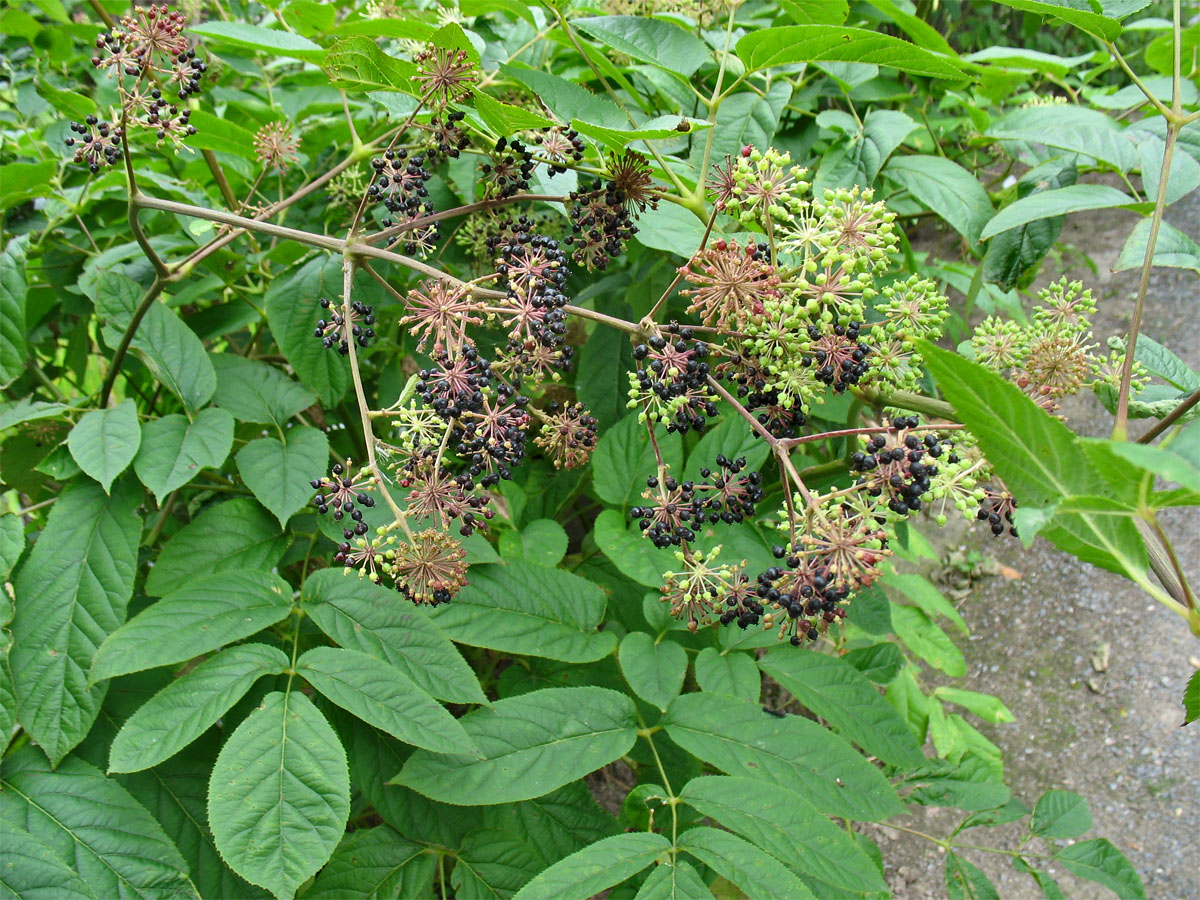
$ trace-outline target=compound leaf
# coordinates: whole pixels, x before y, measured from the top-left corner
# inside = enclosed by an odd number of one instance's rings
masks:
[[[810,719],[792,715],[779,717],[768,714],[758,704],[704,692],[684,694],[673,701],[664,720],[667,733],[682,748],[730,775],[752,775],[760,781],[762,791],[769,794],[777,784],[792,787],[823,812],[864,821],[880,821],[903,811],[896,794],[883,775],[843,739]]]

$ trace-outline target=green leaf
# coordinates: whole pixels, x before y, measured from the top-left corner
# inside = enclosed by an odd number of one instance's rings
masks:
[[[310,887],[302,893],[303,900],[373,900],[386,897],[420,897],[433,895],[432,882],[437,863],[437,853],[424,846],[410,842],[388,825],[352,831],[341,840],[330,859]]]
[[[154,494],[160,505],[169,493],[186,484],[203,468],[220,468],[232,448],[234,425],[233,417],[225,410],[210,408],[200,411],[192,422],[180,414],[171,414],[148,423],[142,429],[140,447],[134,460],[134,469],[141,480]]]
[[[429,694],[449,703],[488,703],[474,673],[450,640],[430,619],[425,609],[410,603],[398,602],[394,592],[364,579],[344,575],[340,570],[326,569],[312,574],[305,582],[301,598],[306,614],[329,637],[343,647],[361,652],[391,665]]]
[[[271,891],[280,900],[291,898],[300,885],[325,865],[344,833],[350,807],[346,753],[328,722],[304,694],[294,691],[269,693],[228,739],[217,758],[211,777],[208,810],[214,840],[224,860],[242,877]]]
[[[646,478],[656,473],[657,467],[654,451],[646,425],[639,423],[636,415],[628,415],[600,437],[592,457],[593,483],[596,496],[605,502],[624,509],[629,506],[646,488]],[[678,471],[683,465],[682,445],[677,433],[668,433],[660,425],[655,431],[664,461],[671,469]]]
[[[337,298],[341,296],[343,276],[340,258],[322,254],[315,256],[286,276],[272,279],[265,296],[266,311],[271,332],[288,361],[303,384],[317,393],[326,405],[335,405],[350,385],[348,363],[335,351],[327,351],[313,335],[320,308],[315,302],[316,298]]]
[[[696,682],[703,691],[758,702],[761,691],[761,677],[753,658],[744,652],[733,651],[724,653],[709,647],[701,650],[694,661]]]
[[[49,900],[99,900],[87,882],[56,855],[51,847],[28,832],[23,826],[0,817],[0,843],[4,848],[4,864],[0,874],[0,895],[9,898],[45,898]]]
[[[146,609],[108,636],[95,655],[90,675],[93,682],[147,669],[181,662],[247,637],[285,618],[291,609],[291,588],[276,575],[266,572],[242,571],[217,573],[194,580],[189,586],[174,591]]]
[[[819,24],[840,25],[844,23],[849,13],[847,0],[780,0],[780,5],[794,22],[801,24]]]
[[[847,739],[858,744],[867,752],[898,767],[924,764],[925,758],[919,744],[912,736],[906,724],[867,678],[845,661],[825,654],[781,648],[767,654],[759,663],[761,669],[777,681],[803,705],[824,718]]]
[[[26,310],[27,290],[25,269],[27,237],[14,237],[9,240],[0,254],[0,387],[8,387],[25,369],[26,345]],[[7,193],[7,183],[3,189]]]
[[[906,661],[903,653],[894,643],[882,642],[864,647],[859,647],[844,654],[841,658],[860,672],[876,685],[888,685],[904,666]]]
[[[132,774],[120,775],[116,779],[143,807],[150,810],[183,856],[192,880],[201,898],[215,897],[244,898],[248,900],[269,897],[268,893],[239,877],[221,859],[208,825],[207,802],[209,775],[218,749],[217,742],[201,741],[184,750],[167,765]]]
[[[1029,875],[1034,879],[1046,900],[1066,900],[1066,896],[1062,891],[1055,879],[1046,872],[1031,867],[1020,857],[1014,857],[1013,862],[1014,867],[1019,871]]]
[[[809,887],[774,857],[760,850],[745,840],[729,832],[703,826],[686,830],[679,838],[678,847],[695,857],[725,879],[735,885],[748,897],[805,899],[815,897]]]
[[[479,823],[479,809],[451,806],[435,802],[408,788],[386,783],[389,778],[396,774],[412,751],[407,747],[337,707],[329,704],[328,712],[347,750],[352,783],[386,822],[401,833],[446,846],[459,846],[465,833]]]
[[[653,868],[636,895],[634,900],[713,900],[713,894],[692,865],[685,861],[677,859],[674,863],[661,862]]]
[[[1134,208],[1138,205],[1133,198],[1112,187],[1096,184],[1073,184],[1064,187],[1035,193],[1018,200],[1003,209],[989,221],[980,236],[980,240],[986,240],[998,234],[1030,222],[1085,210],[1116,208]]]
[[[404,742],[436,752],[470,754],[474,748],[462,725],[428,694],[394,667],[358,651],[338,648],[316,647],[303,654],[297,664],[297,671],[318,691],[330,700],[367,722]]]
[[[1182,701],[1185,712],[1184,726],[1200,718],[1200,670],[1196,670],[1192,674],[1186,685]]]
[[[190,26],[189,31],[205,38],[213,44],[246,48],[263,52],[275,56],[282,56],[320,64],[327,52],[317,44],[292,32],[273,30],[262,26],[236,22],[210,21],[197,25]]]
[[[1098,3],[1092,3],[1085,9],[1069,0],[997,0],[1002,4],[1013,9],[1059,19],[1105,41],[1114,41],[1122,33],[1122,25],[1117,18],[1104,15],[1101,11],[1103,7]]]
[[[547,688],[496,702],[490,707],[476,709],[459,720],[483,758],[460,754],[438,754],[419,749],[408,760],[394,780],[440,802],[463,805],[485,805],[514,802],[538,797],[594,771],[626,754],[636,741],[635,711],[631,698],[617,692],[599,687]]]
[[[1200,244],[1164,220],[1160,225],[1152,261],[1152,266],[1189,269],[1200,274]],[[1113,268],[1115,272],[1139,269],[1144,265],[1146,248],[1152,223],[1150,217],[1139,221],[1130,233]],[[1139,337],[1136,353],[1140,357],[1143,343]]]
[[[870,111],[862,122],[862,127],[851,132],[849,141],[837,141],[822,159],[821,165],[813,182],[813,189],[818,195],[829,187],[871,186],[884,164],[910,133],[918,127],[917,123],[906,114],[897,110],[874,109]]]
[[[617,884],[641,871],[670,850],[671,844],[664,836],[643,832],[610,836],[590,845],[558,862],[537,876],[514,895],[513,900],[539,900],[550,897],[589,897]]]
[[[912,652],[932,666],[955,678],[966,674],[966,663],[961,651],[937,624],[921,610],[913,607],[894,605],[892,611],[892,622],[896,634]]]
[[[189,412],[195,412],[207,404],[215,391],[216,377],[203,344],[173,310],[156,300],[150,306],[128,345],[159,381],[179,398]],[[136,282],[120,272],[100,270],[93,279],[81,281],[81,285],[94,302],[97,313],[104,322],[103,337],[108,346],[115,349],[120,342],[122,333],[128,329],[144,292]]]
[[[1089,806],[1084,798],[1072,792],[1063,790],[1049,790],[1040,797],[1034,809],[1030,829],[1032,833],[1044,838],[1071,838],[1079,836],[1091,829],[1093,822]]]
[[[273,437],[259,438],[243,446],[236,455],[238,472],[259,501],[276,516],[281,526],[285,528],[289,518],[307,505],[314,493],[310,483],[314,478],[321,477],[328,467],[329,448],[327,436],[316,428],[297,427],[288,430],[286,445]]]
[[[973,246],[978,243],[984,228],[993,217],[994,211],[986,190],[972,174],[957,163],[939,156],[894,156],[887,164],[885,174],[906,188],[918,201],[941,217]]]
[[[1200,467],[1185,455],[1186,449],[1183,441],[1177,440],[1166,446],[1151,445],[1094,438],[1080,438],[1084,446],[1099,447],[1110,453],[1147,472],[1151,472],[1168,482],[1173,482],[1194,492],[1200,492]],[[1185,431],[1182,436],[1187,440],[1194,440],[1194,432]]]
[[[255,147],[255,132],[245,128],[233,121],[212,114],[201,109],[191,111],[188,123],[197,129],[197,133],[188,137],[188,146],[194,149],[205,149],[228,154],[250,160],[259,160]]]
[[[617,128],[595,125],[579,119],[571,119],[571,126],[580,133],[597,141],[617,151],[634,142],[660,140],[677,139],[682,134],[695,132],[711,127],[711,123],[701,120],[672,115],[657,117],[634,128]],[[686,126],[680,131],[680,125]]]
[[[232,707],[262,675],[280,673],[289,667],[288,657],[277,648],[262,644],[246,644],[225,649],[201,663],[185,676],[169,683],[127,719],[113,740],[109,756],[109,772],[134,772],[149,768],[171,757],[200,736]]]
[[[700,248],[706,225],[690,211],[672,203],[663,203],[656,209],[648,210],[638,216],[637,240],[644,246],[683,257],[690,257]],[[627,396],[628,386],[627,380],[621,396]]]
[[[880,821],[903,811],[892,787],[881,773],[841,738],[811,720],[793,714],[780,717],[768,714],[758,704],[708,693],[688,693],[674,699],[663,722],[670,738],[690,753],[731,775],[754,775],[767,793],[780,785],[792,787],[823,812],[864,821]]]
[[[766,788],[760,780],[746,777],[704,776],[688,781],[681,794],[682,799],[702,814],[742,835],[791,868],[810,874],[845,892],[886,891],[886,886],[876,866],[847,832],[832,822],[804,797],[784,785],[776,784]]]
[[[1155,136],[1147,136],[1138,142],[1136,148],[1143,180],[1142,192],[1148,199],[1157,201],[1162,168],[1165,152],[1165,141]],[[1175,153],[1172,158],[1163,202],[1168,205],[1187,195],[1200,186],[1200,162],[1185,153]]]
[[[627,412],[625,393],[628,389],[628,372],[634,365],[630,337],[619,330],[598,325],[576,352],[576,394],[599,423],[601,431],[606,431]],[[627,307],[617,314],[630,315]]]
[[[611,128],[621,129],[629,126],[625,116],[615,104],[566,79],[519,64],[502,63],[499,68],[502,74],[523,84],[564,124],[576,119]]]
[[[1005,704],[997,697],[987,694],[945,686],[940,686],[934,690],[934,696],[946,701],[963,707],[983,719],[994,724],[1014,722],[1015,718]]]
[[[27,397],[11,403],[0,404],[0,432],[26,422],[49,418],[59,418],[68,407],[66,404],[32,401]]]
[[[640,61],[652,64],[687,78],[691,77],[700,66],[711,59],[711,52],[703,41],[674,24],[663,20],[640,16],[606,15],[592,18],[573,19],[570,24],[615,50]]]
[[[48,159],[37,163],[9,163],[0,167],[0,209],[8,209],[33,198],[51,196],[53,189],[53,180],[57,167],[56,160]]]
[[[1120,126],[1109,116],[1097,110],[1081,106],[1053,106],[1017,107],[990,126],[985,136],[1001,141],[1015,141],[1041,144],[1099,160],[1124,173],[1138,165],[1138,155],[1132,142],[1122,134]]]
[[[393,57],[384,52],[369,36],[354,36],[337,41],[329,50],[324,62],[324,69],[330,75],[332,86],[357,91],[372,91],[381,90],[414,93],[413,78],[416,74],[416,67],[410,62]]]
[[[1077,843],[1056,851],[1054,858],[1075,875],[1098,883],[1107,887],[1123,900],[1145,900],[1146,894],[1141,877],[1127,858],[1109,840],[1100,838]]]
[[[135,402],[126,398],[118,407],[90,412],[81,417],[68,436],[68,446],[73,458],[83,471],[97,481],[108,494],[113,480],[128,467],[138,452],[141,436]]]
[[[965,77],[957,65],[948,59],[891,36],[866,29],[815,24],[776,27],[749,32],[738,41],[735,52],[751,71],[778,66],[809,62],[846,62],[875,64],[917,75],[954,80]]]
[[[948,896],[953,900],[1000,900],[1000,896],[994,886],[983,872],[963,857],[953,852],[948,852],[945,863],[945,880]]]
[[[669,704],[681,691],[687,667],[687,656],[682,646],[669,640],[656,641],[646,632],[630,632],[622,639],[618,654],[619,663],[629,685],[640,698],[665,712]]]
[[[28,837],[49,849],[58,862],[71,870],[86,884],[88,892],[81,896],[155,898],[198,898],[197,892],[187,877],[185,862],[158,823],[124,788],[84,761],[74,757],[64,760],[54,770],[37,748],[26,747],[4,760],[0,786],[0,820]],[[38,865],[37,879],[53,879],[69,889],[77,888],[78,882],[63,875],[60,866],[50,863]],[[5,866],[0,883],[9,883],[14,845],[5,839]],[[61,898],[67,893],[16,893],[12,896]]]
[[[516,560],[506,565],[473,566],[470,572],[471,583],[462,589],[453,602],[433,609],[429,615],[434,623],[454,641],[474,646],[577,663],[594,661],[611,653],[616,644],[616,635],[596,631],[606,606],[604,593],[598,586],[570,573],[537,565],[523,560]]]
[[[958,631],[965,636],[969,635],[969,631],[960,613],[928,579],[918,574],[909,574],[891,573],[880,580],[885,586],[896,588],[930,616],[942,616],[950,619]]]
[[[288,377],[276,367],[230,353],[212,355],[211,360],[217,375],[217,387],[213,399],[214,403],[228,411],[239,421],[272,424],[281,429],[294,414],[318,402],[316,395]]]
[[[1016,288],[1026,274],[1044,258],[1057,240],[1065,220],[1064,215],[1037,220],[995,235],[988,243],[983,265],[985,281],[997,284],[1003,291]],[[1050,190],[1076,184],[1078,173],[1074,154],[1049,160],[1024,174],[1017,183],[1017,199]]]
[[[281,532],[276,520],[251,498],[239,497],[208,507],[167,542],[147,578],[145,589],[150,596],[161,596],[189,585],[198,577],[224,571],[251,570],[269,570],[278,562],[287,547],[288,537]]]
[[[501,549],[505,547],[504,539],[508,534],[518,538],[520,542],[519,557],[552,569],[561,562],[567,551],[569,543],[568,535],[561,525],[552,519],[543,518],[528,522],[520,533],[506,532],[501,538]]]
[[[594,524],[593,536],[597,545],[622,574],[644,586],[658,588],[663,582],[663,572],[673,569],[675,562],[668,552],[655,548],[641,532],[630,528],[621,512],[610,508],[601,511]]]
[[[928,764],[910,772],[904,782],[915,787],[906,799],[909,803],[927,806],[957,807],[970,810],[991,810],[1011,801],[1011,791],[1000,779],[1000,775],[981,757],[966,754],[959,763],[950,763],[940,759],[930,760]],[[930,702],[931,720],[940,729],[946,720],[939,704]]]
[[[477,89],[473,89],[475,108],[488,126],[497,136],[506,136],[514,134],[519,131],[547,127],[553,124],[552,120],[530,110],[504,103]]]
[[[6,581],[19,559],[25,547],[24,527],[21,517],[12,514],[0,516],[0,582]],[[0,625],[6,625],[11,617],[11,604],[4,600],[4,605],[0,605]]]
[[[1016,386],[980,366],[927,343],[920,344],[927,365],[961,420],[978,439],[986,457],[1023,505],[1044,508],[1067,496],[1113,496],[1114,485],[1099,471],[1066,426],[1043,411]],[[1088,562],[1136,578],[1144,578],[1147,562],[1145,547],[1132,522],[1123,518],[1083,513],[1057,515],[1044,533],[1051,541]]]
[[[135,513],[142,492],[122,483],[110,497],[96,484],[80,480],[65,488],[52,509],[46,527],[14,578],[15,595],[20,598],[12,624],[13,643],[9,658],[21,724],[56,765],[89,732],[97,714],[107,686],[89,686],[87,677],[98,646],[124,622],[136,571],[141,522]]]

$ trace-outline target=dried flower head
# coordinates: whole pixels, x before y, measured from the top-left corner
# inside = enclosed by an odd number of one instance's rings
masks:
[[[297,162],[299,142],[288,123],[275,122],[260,127],[254,136],[254,146],[255,154],[268,171],[274,170],[285,172],[290,164]]]
[[[430,44],[413,58],[417,68],[416,80],[422,85],[421,94],[427,104],[436,107],[443,107],[464,97],[479,77],[478,68],[466,50],[442,47]]]
[[[436,606],[450,601],[467,582],[466,551],[458,540],[441,530],[429,529],[415,534],[410,541],[398,544],[392,552],[389,572],[399,592],[416,604]]]

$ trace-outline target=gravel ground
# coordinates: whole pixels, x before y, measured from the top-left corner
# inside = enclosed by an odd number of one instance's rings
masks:
[[[1019,718],[1014,724],[979,727],[1004,750],[1008,780],[1018,797],[1031,806],[1046,789],[1064,787],[1086,797],[1096,822],[1088,837],[1107,836],[1134,862],[1153,900],[1198,900],[1200,891],[1200,724],[1181,730],[1183,685],[1200,658],[1200,645],[1181,619],[1158,605],[1128,581],[1078,562],[1041,539],[1027,553],[1012,539],[997,542],[974,527],[961,538],[961,548],[981,550],[1023,574],[1021,579],[987,578],[961,607],[973,635],[964,649],[970,669],[958,686],[999,695]],[[1136,216],[1105,212],[1069,217],[1062,239],[1092,256],[1099,272],[1078,265],[1064,273],[1050,261],[1043,282],[1063,273],[1091,285],[1101,305],[1094,330],[1099,339],[1126,332],[1140,273],[1112,274],[1111,267]],[[1167,346],[1194,368],[1200,368],[1200,281],[1193,272],[1156,268],[1151,278],[1144,331]],[[882,846],[889,881],[898,900],[927,900],[946,896],[940,847],[886,826],[870,831]],[[1004,899],[1041,896],[1032,879],[1015,871],[1005,855],[969,850],[964,855],[989,874]],[[1176,509],[1165,521],[1192,584],[1200,584],[1200,513]],[[1112,418],[1089,394],[1064,407],[1071,427],[1080,433],[1104,436],[1110,431]],[[926,810],[897,823],[934,835],[947,835],[960,818],[956,811]],[[1200,241],[1200,191],[1169,208],[1169,222]],[[1015,848],[1020,835],[1012,826],[972,830],[963,842],[1002,848]],[[1071,898],[1112,897],[1108,891],[1052,865],[1048,867]],[[1108,645],[1106,669],[1097,673],[1091,659],[1098,647]]]

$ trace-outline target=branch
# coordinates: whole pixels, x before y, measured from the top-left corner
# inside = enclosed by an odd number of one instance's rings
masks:
[[[114,353],[100,391],[99,405],[101,409],[106,408],[118,372],[133,338],[142,320],[163,290],[166,281],[157,276],[134,312]]]
[[[1181,418],[1200,401],[1200,388],[1182,402],[1170,413],[1145,433],[1137,439],[1137,443],[1149,444],[1156,438]]]

